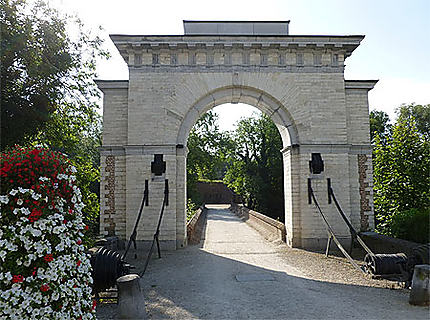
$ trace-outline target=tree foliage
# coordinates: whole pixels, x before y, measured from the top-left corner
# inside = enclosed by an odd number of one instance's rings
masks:
[[[207,112],[195,125],[188,137],[187,182],[188,196],[196,203],[201,203],[194,184],[199,180],[216,180],[223,179],[224,183],[237,194],[241,196],[246,205],[250,208],[261,212],[275,218],[283,219],[283,182],[282,159],[280,151],[282,147],[281,137],[274,123],[266,115],[258,115],[241,119],[237,124],[237,129],[233,132],[221,132],[217,123],[218,117],[214,112]]]
[[[409,112],[409,107],[401,107],[399,111],[400,116],[393,128],[392,135],[386,139],[382,139],[378,134],[375,138],[374,159],[373,163],[374,169],[374,197],[377,228],[380,232],[391,235],[396,235],[393,231],[393,219],[396,220],[396,216],[401,215],[405,212],[414,209],[421,211],[430,208],[430,142],[425,132],[420,132],[417,127],[417,122],[412,113]]]
[[[200,118],[192,129],[189,135],[187,145],[189,151],[187,159],[187,189],[188,195],[195,203],[200,203],[201,201],[197,192],[196,193],[195,185],[198,180],[218,180],[223,178],[226,167],[226,158],[232,147],[232,142],[228,132],[221,132],[218,123],[218,115],[210,110]]]
[[[98,229],[99,203],[99,168],[100,162],[99,153],[97,148],[101,145],[101,130],[100,117],[96,118],[93,122],[85,121],[79,117],[73,117],[69,116],[67,110],[58,109],[52,116],[45,126],[44,130],[38,133],[32,140],[32,145],[43,145],[52,150],[58,151],[68,155],[71,162],[76,168],[77,184],[81,191],[82,195],[82,200],[86,206],[82,210],[86,224],[90,226],[93,232],[97,233]],[[61,114],[59,110],[65,111],[65,114]]]
[[[107,56],[106,52],[101,49],[102,40],[84,30],[82,23],[76,18],[61,15],[42,1],[28,2],[24,0],[7,0],[0,3],[1,37],[1,142],[2,149],[15,144],[23,144],[30,137],[38,133],[50,120],[53,114],[66,102],[70,115],[90,119],[96,117],[98,92],[92,80],[95,76],[95,61],[97,56]],[[74,39],[67,30],[73,26],[77,35]]]
[[[99,153],[97,149],[100,145],[101,127],[101,119],[97,111],[100,96],[93,80],[96,76],[96,57],[108,57],[108,53],[102,49],[102,40],[85,29],[78,18],[64,15],[51,8],[43,1],[10,0],[1,2],[0,8],[1,30],[1,108],[1,145],[3,150],[16,144],[25,145],[41,145],[66,154],[77,169],[77,183],[82,193],[82,199],[85,204],[83,211],[87,223],[96,231],[99,208],[98,192],[99,170]]]
[[[400,120],[401,119],[408,121],[414,119],[416,122],[417,131],[424,136],[428,141],[430,138],[430,104],[424,105],[417,105],[413,103],[409,105],[403,104],[397,111],[398,116]]]
[[[372,110],[369,115],[370,121],[370,133],[371,141],[374,141],[375,136],[377,135],[381,138],[385,138],[387,136],[391,133],[391,127],[390,120],[388,114],[382,111],[374,110]]]
[[[231,189],[241,196],[248,207],[263,213],[274,218],[284,219],[283,214],[284,210],[283,183],[283,172],[282,157],[280,151],[282,148],[282,141],[279,133],[276,127],[269,117],[262,114],[260,116],[241,119],[238,124],[236,130],[233,135],[234,148],[229,159],[229,165],[225,176],[224,181]]]

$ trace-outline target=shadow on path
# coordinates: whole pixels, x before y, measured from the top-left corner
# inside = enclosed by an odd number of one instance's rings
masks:
[[[428,319],[429,312],[428,308],[409,306],[407,292],[403,291],[333,283],[308,279],[299,270],[295,269],[282,260],[272,245],[264,240],[253,230],[226,210],[209,210],[205,243],[172,252],[164,252],[162,259],[153,259],[145,275],[141,281],[144,288],[147,312],[150,318],[157,319],[163,318],[180,319],[198,318],[203,319],[401,319]],[[101,310],[98,314],[101,319],[105,319]]]

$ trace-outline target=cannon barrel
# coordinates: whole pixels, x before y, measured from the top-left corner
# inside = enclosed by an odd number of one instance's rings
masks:
[[[407,256],[403,253],[398,253],[396,254],[377,254],[373,255],[369,254],[366,255],[364,260],[366,264],[366,269],[371,273],[375,275],[393,275],[402,274],[402,265],[405,265],[407,261]]]
[[[130,265],[123,260],[121,254],[115,251],[109,250],[105,248],[93,248],[90,252],[91,256],[90,261],[92,268],[93,286],[94,292],[100,292],[109,288],[115,286],[117,279],[122,276],[128,274],[130,269]]]

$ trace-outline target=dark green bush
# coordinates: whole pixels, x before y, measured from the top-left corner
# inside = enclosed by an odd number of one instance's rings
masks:
[[[398,213],[392,217],[391,225],[391,229],[393,236],[399,238],[416,242],[421,243],[426,243],[430,242],[429,237],[430,211],[430,207],[425,209],[412,209]]]

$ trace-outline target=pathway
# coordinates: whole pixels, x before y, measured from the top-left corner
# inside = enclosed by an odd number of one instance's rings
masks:
[[[312,280],[286,262],[280,253],[278,247],[264,240],[257,232],[224,208],[214,206],[209,210],[204,242],[199,246],[190,246],[182,250],[164,253],[163,259],[153,259],[143,279],[148,315],[154,319],[163,318],[186,319],[194,318],[207,319],[385,319],[428,319],[428,309],[423,307],[413,307],[408,304],[408,296],[404,291],[334,283]]]

